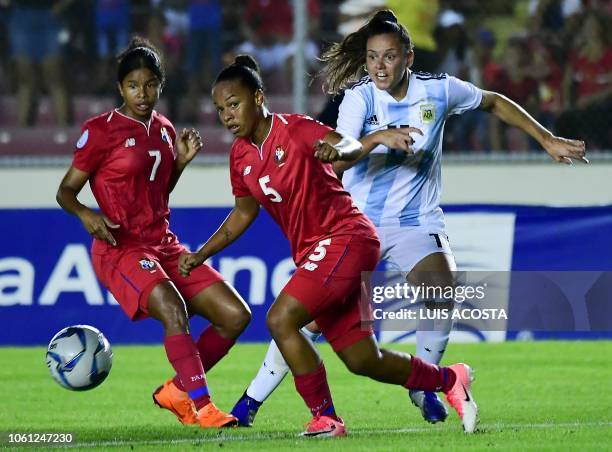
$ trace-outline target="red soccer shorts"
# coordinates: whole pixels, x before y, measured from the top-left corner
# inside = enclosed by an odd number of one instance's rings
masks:
[[[92,261],[94,269],[99,279],[117,300],[128,317],[132,320],[138,320],[148,317],[148,311],[147,307],[149,295],[155,286],[164,281],[172,281],[186,301],[190,300],[203,290],[215,283],[224,280],[221,274],[208,265],[204,264],[194,269],[188,277],[183,277],[178,271],[178,260],[180,255],[189,251],[175,240],[167,244],[151,247],[133,246],[104,247],[104,253],[96,252],[95,244],[92,251]]]
[[[362,291],[362,272],[370,272],[374,270],[380,258],[380,245],[378,240],[357,236],[337,236],[320,242],[318,247],[302,262],[283,290],[302,303],[317,323],[321,331],[336,352],[374,334],[370,323],[366,321],[363,327],[360,302]]]

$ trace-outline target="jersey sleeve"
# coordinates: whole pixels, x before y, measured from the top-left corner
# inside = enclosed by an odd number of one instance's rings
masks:
[[[329,132],[334,130],[332,128],[314,119],[307,116],[300,116],[298,120],[291,125],[291,135],[295,141],[296,140],[302,143],[307,151],[308,153],[311,149],[314,154],[314,147],[317,141],[323,139]]]
[[[177,155],[177,133],[173,124],[169,122],[168,125],[168,133],[170,137],[172,152],[174,158],[176,161]]]
[[[107,150],[104,144],[104,134],[95,125],[87,121],[83,126],[81,135],[76,144],[74,152],[72,166],[80,170],[91,174],[97,170],[106,156]]]
[[[477,109],[482,100],[482,91],[471,83],[459,79],[451,75],[448,80],[448,115],[461,114],[467,111]]]
[[[366,103],[362,96],[361,97],[357,91],[351,89],[347,89],[339,108],[336,131],[339,133],[357,139],[361,138],[361,134],[366,115]]]
[[[244,182],[243,178],[243,174],[248,171],[244,169],[246,168],[241,168],[235,157],[235,150],[233,147],[230,153],[230,176],[232,191],[233,196],[238,197],[251,196],[251,193],[247,186]]]

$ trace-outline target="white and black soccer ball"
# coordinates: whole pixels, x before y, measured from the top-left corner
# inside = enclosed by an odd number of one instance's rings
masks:
[[[47,349],[46,358],[47,365],[54,380],[63,387],[71,390],[82,391],[94,388],[103,382],[111,370],[113,354],[109,342],[99,330],[89,325],[74,325],[61,330],[52,338]]]

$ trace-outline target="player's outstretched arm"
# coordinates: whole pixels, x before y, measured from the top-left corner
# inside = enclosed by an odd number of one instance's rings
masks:
[[[191,270],[200,265],[210,257],[218,253],[239,238],[248,228],[256,218],[260,210],[260,206],[253,196],[235,197],[235,206],[227,217],[218,229],[196,253],[186,253],[180,256],[179,261],[179,272],[184,276],[188,276]]]
[[[572,160],[578,160],[585,163],[589,163],[585,156],[586,151],[584,142],[579,140],[575,140],[558,137],[554,135],[537,121],[518,104],[506,97],[498,93],[482,90],[483,96],[479,109],[490,112],[506,123],[521,129],[535,139],[546,151],[554,160],[560,163],[572,164]]]
[[[202,149],[203,145],[199,132],[192,128],[188,130],[184,128],[181,133],[177,138],[176,143],[176,147],[177,155],[173,171],[169,185],[169,192],[172,192],[176,185],[184,169]]]
[[[118,228],[120,226],[111,222],[107,217],[96,212],[79,202],[77,197],[78,195],[89,178],[89,173],[80,170],[71,166],[61,182],[56,195],[56,199],[58,203],[65,211],[79,217],[88,233],[97,239],[103,240],[116,247],[117,242],[109,230]]]
[[[354,159],[349,160],[345,159],[334,163],[334,171],[339,174],[352,167],[360,160],[367,156],[376,146],[381,145],[387,146],[391,149],[400,149],[408,153],[413,153],[412,147],[414,141],[410,134],[415,133],[423,135],[420,129],[413,127],[402,127],[380,130],[363,137],[359,141],[361,144],[361,149]]]

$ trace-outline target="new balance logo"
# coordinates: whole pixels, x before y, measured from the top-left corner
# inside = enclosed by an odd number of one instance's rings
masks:
[[[376,115],[374,115],[366,119],[366,124],[371,125],[379,125],[379,122]]]

